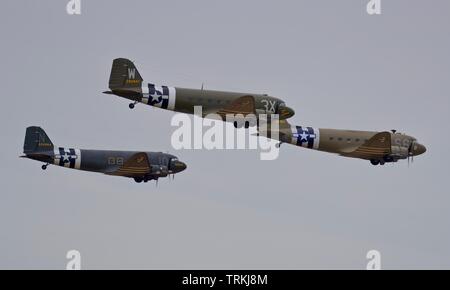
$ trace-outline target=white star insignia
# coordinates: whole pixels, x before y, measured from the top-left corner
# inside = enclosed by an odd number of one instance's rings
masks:
[[[305,132],[304,131],[301,135],[300,133],[301,140],[305,140],[306,141],[309,135]]]
[[[151,95],[152,100],[150,101],[155,102],[153,101],[158,102],[159,102],[159,98],[161,96],[156,93]]]
[[[69,162],[70,155],[66,154],[68,153],[66,151],[65,154],[61,157],[63,157],[63,162],[67,162],[65,161]]]
[[[66,152],[65,151],[64,155],[61,155],[62,159],[63,157],[63,162],[66,163],[66,162],[70,162],[71,157],[72,159],[76,159],[78,157],[75,155],[70,155],[70,153]]]

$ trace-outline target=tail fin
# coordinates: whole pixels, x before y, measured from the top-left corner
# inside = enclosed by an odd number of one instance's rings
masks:
[[[109,82],[109,87],[111,91],[118,90],[124,90],[131,89],[135,91],[138,90],[140,92],[143,80],[137,69],[131,61],[127,59],[123,58],[118,58],[113,60],[113,62]]]
[[[24,154],[31,153],[46,151],[53,151],[54,146],[50,139],[42,128],[34,126],[26,128],[26,133],[24,145]]]

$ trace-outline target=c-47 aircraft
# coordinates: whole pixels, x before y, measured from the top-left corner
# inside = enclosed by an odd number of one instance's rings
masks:
[[[49,164],[75,169],[103,173],[109,175],[121,176],[133,178],[137,182],[146,182],[178,173],[186,169],[186,164],[178,160],[176,156],[169,154],[158,152],[108,151],[110,150],[89,150],[59,147],[55,147],[42,128],[34,126],[26,128],[26,133],[23,151],[23,157],[47,163],[41,166],[44,171]]]
[[[106,94],[113,94],[134,101],[128,105],[131,109],[139,102],[152,106],[183,113],[194,114],[194,106],[202,106],[202,113],[204,118],[208,114],[214,113],[220,115],[225,122],[227,114],[245,116],[252,114],[257,117],[261,114],[278,114],[280,119],[286,119],[294,116],[294,110],[290,108],[280,99],[263,94],[255,94],[183,88],[176,87],[160,86],[151,83],[143,84],[143,80],[140,74],[134,65],[129,59],[119,58],[113,60],[109,84],[110,91],[105,91]],[[234,121],[234,126],[239,127],[243,126],[247,127],[256,125],[249,122],[242,122]]]
[[[338,154],[342,156],[370,160],[371,164],[376,165],[383,165],[389,162],[396,162],[401,159],[411,159],[415,156],[422,154],[426,152],[426,147],[418,142],[416,138],[403,134],[397,133],[396,130],[379,132],[349,130],[329,129],[319,129],[311,127],[297,126],[290,125],[287,121],[283,120],[279,122],[278,140],[282,143],[288,143],[302,147],[322,151]],[[269,128],[268,132],[260,131],[258,135],[271,138],[273,132]]]

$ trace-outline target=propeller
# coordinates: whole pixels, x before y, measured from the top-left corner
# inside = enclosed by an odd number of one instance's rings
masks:
[[[415,141],[411,141],[411,143],[409,147],[408,148],[408,158],[407,156],[408,162],[408,167],[410,163],[410,159],[411,159],[411,163],[413,163],[414,158],[414,154],[413,149],[415,145],[416,142]]]

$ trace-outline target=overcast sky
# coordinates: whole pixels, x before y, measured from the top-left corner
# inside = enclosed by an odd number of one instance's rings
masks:
[[[366,0],[242,1],[82,1],[82,15],[66,14],[66,1],[28,1],[2,0],[0,12],[1,90],[0,123],[2,134],[0,177],[0,268],[65,268],[67,250],[81,251],[82,269],[113,268],[177,269],[200,268],[263,268],[292,269],[365,268],[367,250],[380,250],[383,268],[450,268],[450,212],[448,134],[450,103],[450,1],[382,0],[382,16],[369,16],[365,11]],[[129,111],[127,100],[100,93],[106,90],[112,61],[116,56],[133,59],[145,81],[174,86],[199,88],[203,82],[208,89],[266,93],[282,98],[296,113],[291,123],[319,127],[370,130],[398,130],[414,136],[429,149],[425,155],[417,157],[409,168],[406,161],[375,167],[366,161],[346,158],[284,144],[276,161],[260,161],[258,151],[216,150],[173,150],[170,145],[172,112],[141,105]],[[31,125],[42,126],[56,145],[95,149],[170,151],[189,165],[173,182],[162,178],[157,189],[153,183],[137,184],[134,180],[50,166],[44,173],[38,162],[17,158],[22,152],[25,128]]]

